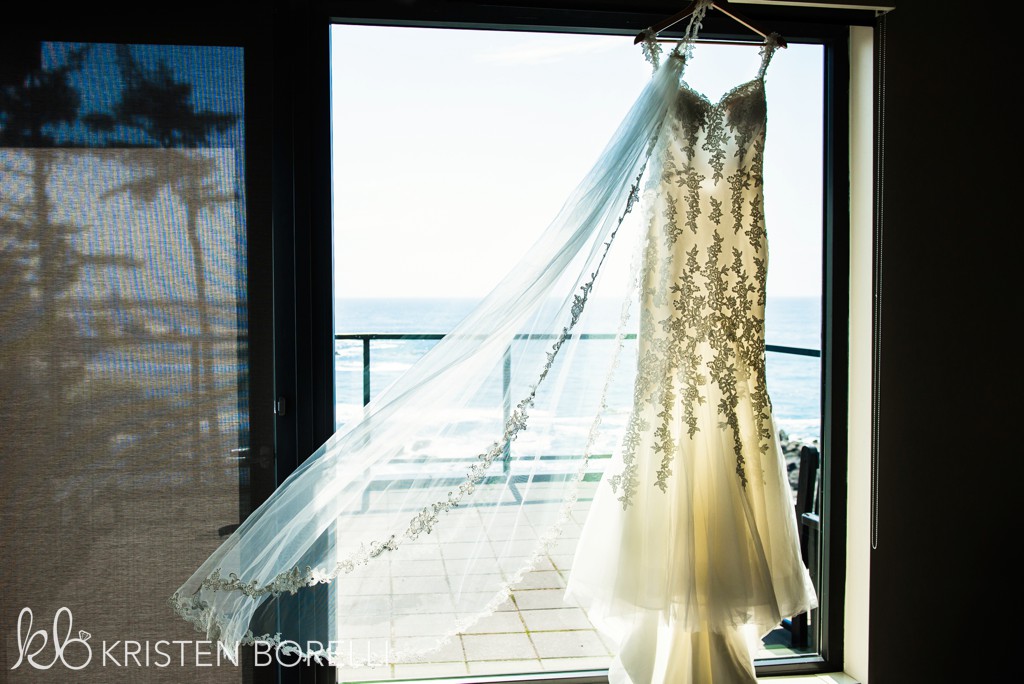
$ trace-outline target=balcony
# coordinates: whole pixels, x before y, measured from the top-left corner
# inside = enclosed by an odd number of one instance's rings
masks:
[[[340,669],[338,682],[365,682],[482,675],[601,671],[607,668],[613,657],[613,644],[601,635],[579,606],[565,602],[563,597],[580,533],[610,453],[593,454],[593,467],[585,476],[570,518],[561,535],[535,569],[514,587],[510,597],[498,610],[419,663],[386,664],[374,668]],[[416,351],[405,355],[406,362],[425,352],[444,335],[421,333],[361,333],[336,335],[336,352],[346,363],[338,378],[339,416],[352,415],[404,369],[388,353],[398,345],[413,345]],[[467,539],[461,539],[440,527],[434,534],[422,536],[415,544],[422,546],[423,569],[437,574],[429,580],[440,594],[451,590],[445,567],[467,563]],[[540,531],[520,525],[514,529],[512,542],[494,546],[489,558],[476,557],[473,562],[509,574],[521,559],[502,556],[512,547],[525,555],[536,544]],[[791,626],[781,626],[766,637],[759,658],[797,656],[814,651],[813,642],[804,647],[794,646]],[[394,616],[390,634],[380,636],[397,643],[416,637],[419,627],[439,617],[428,612]],[[382,577],[382,591],[403,591],[409,574],[421,575],[420,569],[389,564],[387,577]],[[768,345],[767,352],[794,360],[802,358],[815,365],[821,353],[813,349]],[[507,350],[501,378],[503,397],[514,384],[512,354]],[[581,334],[581,340],[615,340],[615,334]],[[560,455],[545,456],[553,473],[558,470]],[[786,455],[789,462],[797,460],[798,445],[784,443],[794,453]],[[504,462],[500,479],[507,480],[510,461]],[[795,496],[797,472],[791,472]],[[374,345],[381,345],[375,355]]]

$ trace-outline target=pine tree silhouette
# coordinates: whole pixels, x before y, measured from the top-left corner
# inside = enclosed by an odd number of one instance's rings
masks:
[[[0,320],[5,352],[0,358],[0,375],[8,392],[7,403],[21,407],[27,416],[52,415],[58,418],[30,442],[37,448],[66,449],[80,437],[73,415],[77,410],[69,395],[85,380],[87,359],[98,352],[96,338],[111,339],[106,318],[97,315],[88,322],[93,334],[88,336],[70,298],[85,268],[101,266],[134,267],[138,264],[126,257],[85,253],[75,247],[74,237],[90,227],[57,218],[60,203],[52,197],[50,186],[54,168],[70,155],[79,154],[56,140],[55,131],[79,122],[81,97],[71,83],[71,75],[81,69],[88,48],[71,50],[63,64],[47,68],[27,64],[21,73],[10,74],[0,90],[0,148],[14,150],[3,157],[8,181],[0,193],[0,236],[4,237],[0,258],[0,287],[3,293]]]
[[[194,406],[211,405],[207,421],[210,432],[219,433],[213,376],[213,358],[210,304],[207,289],[206,257],[199,233],[199,220],[202,214],[218,205],[237,202],[236,194],[222,192],[217,182],[218,160],[197,149],[211,144],[215,136],[226,132],[237,123],[239,117],[234,114],[197,109],[193,99],[193,84],[176,79],[172,69],[162,60],[154,68],[146,69],[138,62],[129,46],[120,44],[117,48],[117,63],[123,86],[118,100],[109,114],[95,114],[85,118],[87,125],[108,135],[108,146],[158,148],[159,152],[148,156],[136,150],[130,158],[148,168],[146,174],[123,185],[121,189],[142,200],[152,202],[161,191],[169,190],[186,208],[186,234],[192,257],[199,333],[192,341],[191,380]],[[195,426],[197,435],[204,430],[198,419]]]

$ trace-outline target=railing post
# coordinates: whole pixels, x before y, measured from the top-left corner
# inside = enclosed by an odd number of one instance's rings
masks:
[[[363,344],[363,406],[367,405],[370,401],[371,392],[370,365],[370,337],[367,335],[362,338]]]
[[[510,390],[511,380],[511,342],[504,352],[503,367],[503,383],[502,387],[503,399],[503,425],[507,425],[509,419],[511,414],[511,394]],[[503,462],[503,472],[507,474],[510,469],[511,443],[507,442],[504,447]]]

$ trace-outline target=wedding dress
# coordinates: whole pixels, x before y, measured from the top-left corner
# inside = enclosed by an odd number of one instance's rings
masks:
[[[619,651],[609,673],[610,684],[754,682],[752,645],[785,618],[816,606],[814,590],[801,558],[785,463],[780,453],[765,376],[764,317],[768,252],[763,205],[762,171],[766,116],[764,75],[776,46],[771,36],[763,49],[759,74],[712,102],[682,81],[649,164],[643,202],[645,233],[642,270],[639,347],[633,406],[622,448],[608,470],[591,507],[572,566],[566,598],[580,602],[594,623],[615,638]],[[685,61],[688,51],[675,48],[668,59]]]
[[[615,682],[675,682],[735,681],[718,675],[718,660],[749,674],[749,652],[737,638],[742,629],[762,631],[813,605],[814,594],[799,557],[794,518],[764,382],[763,308],[767,262],[760,174],[765,114],[762,79],[774,46],[769,43],[759,76],[712,104],[681,81],[688,41],[662,62],[596,162],[525,257],[459,325],[298,467],[170,597],[173,608],[235,659],[239,643],[273,643],[280,654],[321,659],[341,667],[414,660],[434,652],[500,605],[555,544],[575,512],[580,483],[597,474],[592,456],[621,441],[624,447],[605,470],[568,587],[600,626],[621,639]],[[622,295],[611,319],[601,317],[602,265],[629,229],[645,178],[642,263],[632,271],[642,294],[635,396],[617,397],[613,379],[627,341],[630,297]],[[708,3],[701,4],[686,35],[692,40]],[[615,409],[630,419],[614,430]],[[715,659],[707,669],[684,661]]]

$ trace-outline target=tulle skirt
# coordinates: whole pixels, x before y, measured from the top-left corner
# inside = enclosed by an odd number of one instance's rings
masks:
[[[761,452],[750,385],[741,382],[740,401],[736,408],[741,442],[744,446],[746,486],[738,475],[732,429],[721,427],[716,386],[704,387],[707,397],[696,416],[702,429],[689,438],[685,426],[678,425],[666,491],[655,486],[662,457],[643,458],[654,453],[654,429],[643,430],[635,447],[638,486],[630,506],[623,508],[609,480],[624,467],[620,453],[607,469],[582,532],[567,589],[567,599],[582,604],[594,624],[618,643],[618,654],[609,674],[613,684],[754,682],[752,654],[759,638],[777,626],[781,619],[816,607],[815,592],[799,554],[796,520],[784,461],[774,436],[766,452]],[[643,425],[656,426],[662,422],[655,407],[637,408]]]

